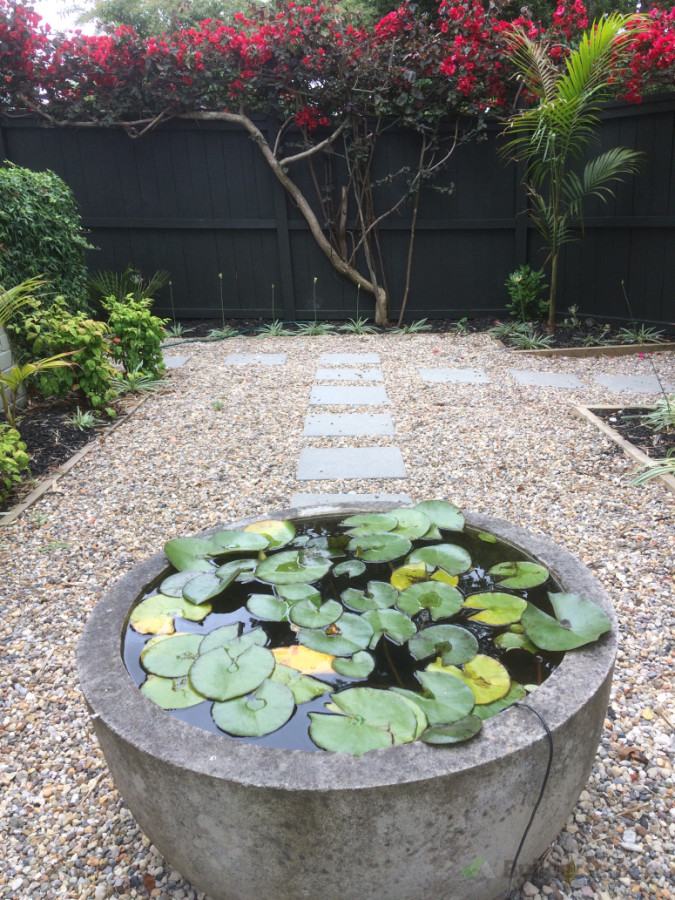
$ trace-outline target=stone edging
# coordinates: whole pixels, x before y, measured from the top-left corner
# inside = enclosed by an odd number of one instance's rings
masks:
[[[594,414],[593,410],[616,410],[622,407],[615,404],[591,407],[579,406],[573,406],[573,410],[578,417],[584,419],[593,425],[615,443],[622,448],[625,454],[641,465],[645,465],[654,460],[620,435],[602,419]],[[671,492],[675,493],[675,477],[666,474],[657,476],[652,480],[661,482]]]
[[[583,347],[555,348],[532,350],[521,350],[509,347],[497,339],[493,339],[498,345],[516,355],[522,355],[548,357],[578,357],[576,358],[632,355],[640,353],[651,353],[675,350],[675,342],[623,345],[608,345],[593,347]]]
[[[0,513],[0,528],[12,523],[54,486],[59,479],[66,474],[89,452],[114,430],[127,421],[129,417],[137,411],[141,405],[149,399],[152,394],[148,393],[144,396],[121,417],[109,426],[98,436],[89,442],[72,456],[48,475],[29,493],[27,497],[4,514]]]

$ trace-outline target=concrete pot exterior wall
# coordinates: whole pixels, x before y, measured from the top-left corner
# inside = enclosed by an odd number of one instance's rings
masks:
[[[121,641],[131,604],[168,566],[161,552],[136,567],[101,600],[87,623],[77,652],[80,680],[98,738],[116,785],[140,826],[171,865],[213,900],[382,900],[423,900],[493,900],[507,891],[509,870],[542,786],[550,751],[545,731],[535,713],[515,706],[485,722],[479,736],[464,744],[438,748],[418,742],[370,752],[358,758],[342,753],[279,750],[234,741],[183,723],[144,697],[127,673],[121,657]],[[514,888],[563,827],[588,779],[606,713],[616,650],[616,619],[607,595],[585,566],[548,540],[486,515],[466,514],[467,524],[510,542],[547,567],[565,590],[577,592],[598,604],[612,618],[613,630],[591,646],[568,653],[555,673],[526,700],[546,720],[553,737],[553,763],[542,802],[520,856]],[[344,517],[356,510],[345,506],[307,510],[281,510],[263,517],[296,518],[300,515]],[[486,860],[476,876],[469,870],[478,857]],[[236,529],[257,520],[248,518],[225,526]],[[372,511],[385,511],[393,504],[373,504]]]

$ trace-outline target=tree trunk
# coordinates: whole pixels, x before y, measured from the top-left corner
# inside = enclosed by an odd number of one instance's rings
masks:
[[[557,250],[552,253],[551,260],[551,280],[549,296],[549,311],[547,331],[549,334],[553,334],[555,330],[556,316],[557,292],[558,251]]]

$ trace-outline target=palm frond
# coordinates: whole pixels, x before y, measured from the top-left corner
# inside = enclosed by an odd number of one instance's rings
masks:
[[[44,280],[44,276],[38,276],[26,280],[11,288],[5,289],[0,286],[0,327],[4,327],[11,319],[20,308],[35,301],[34,293],[51,282]]]
[[[631,149],[618,147],[608,150],[588,162],[580,175],[569,171],[563,183],[563,194],[569,210],[574,217],[580,218],[584,199],[593,195],[605,202],[615,193],[611,186],[622,180],[623,176],[636,173],[639,169],[639,165],[642,154]]]

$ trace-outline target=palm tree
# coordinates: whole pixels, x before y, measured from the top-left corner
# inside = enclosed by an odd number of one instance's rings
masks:
[[[607,98],[609,79],[626,58],[631,40],[637,30],[643,27],[643,16],[613,13],[594,23],[582,37],[579,47],[568,56],[565,69],[561,72],[550,56],[546,44],[534,42],[522,31],[516,31],[507,39],[513,60],[524,88],[538,99],[538,105],[519,110],[509,120],[504,136],[508,138],[504,151],[513,160],[524,160],[526,164],[525,184],[530,198],[530,214],[548,249],[551,269],[550,280],[548,332],[553,332],[555,325],[559,253],[563,244],[578,238],[574,228],[578,223],[583,227],[583,204],[586,197],[595,196],[605,201],[613,194],[610,185],[637,171],[640,155],[637,151],[619,147],[603,152],[580,167],[586,148],[594,136],[601,102]]]

